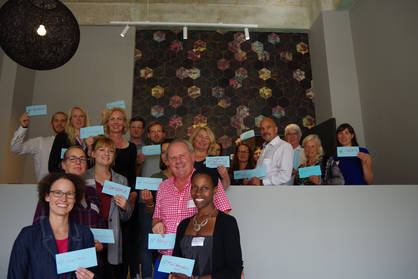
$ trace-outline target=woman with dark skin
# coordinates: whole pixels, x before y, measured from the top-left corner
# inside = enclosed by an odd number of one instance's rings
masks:
[[[217,190],[218,173],[213,169],[204,168],[194,172],[192,176],[191,196],[198,210],[197,214],[182,221],[178,226],[173,256],[195,259],[193,274],[191,278],[209,279],[213,278],[236,279],[241,278],[243,266],[238,226],[235,218],[222,212],[217,210],[213,202],[214,196]],[[168,279],[181,279],[190,278],[183,274],[171,273]]]

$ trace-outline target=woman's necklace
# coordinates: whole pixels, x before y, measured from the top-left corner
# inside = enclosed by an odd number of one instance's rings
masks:
[[[215,212],[217,209],[218,208],[214,208],[214,209],[202,222],[198,224],[196,218],[197,220],[197,214],[193,219],[193,229],[195,232],[199,232],[203,226],[204,227],[208,222],[208,221]]]

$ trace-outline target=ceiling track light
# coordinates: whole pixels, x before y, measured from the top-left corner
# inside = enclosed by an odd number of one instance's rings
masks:
[[[250,38],[249,30],[247,27],[245,28],[244,29],[245,38],[247,41],[251,39]]]
[[[184,26],[183,29],[183,39],[186,40],[188,39],[188,34],[187,31],[188,33],[187,26]]]
[[[120,36],[124,38],[124,36],[125,38],[130,27],[129,25],[126,25],[120,34]]]

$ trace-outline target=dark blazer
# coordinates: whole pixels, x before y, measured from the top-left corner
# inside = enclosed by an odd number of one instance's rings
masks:
[[[240,279],[243,268],[243,265],[239,231],[236,219],[232,216],[219,211],[217,216],[213,236],[212,265],[212,279]],[[193,216],[182,221],[178,226],[173,256],[184,257],[181,251],[180,244],[189,223],[193,217]]]
[[[59,253],[56,243],[50,224],[49,219],[47,218],[34,225],[28,226],[22,229],[14,243],[11,254],[10,259],[7,278],[12,279],[37,278],[41,279],[50,278],[62,278],[62,276],[57,274],[55,255]],[[87,248],[94,247],[94,240],[91,231],[85,226],[70,222],[69,223],[68,251],[72,251]],[[76,278],[75,272],[66,273],[66,279]],[[94,267],[91,271],[95,271]]]

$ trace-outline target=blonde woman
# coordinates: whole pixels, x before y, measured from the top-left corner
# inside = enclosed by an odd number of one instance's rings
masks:
[[[304,149],[305,158],[298,167],[301,168],[309,167],[319,165],[321,168],[321,176],[314,175],[304,178],[300,178],[299,173],[300,172],[296,172],[294,184],[297,185],[344,185],[344,178],[338,166],[335,162],[332,157],[326,162],[323,157],[324,153],[321,142],[319,136],[315,134],[311,134],[304,138],[302,145]]]
[[[206,157],[211,156],[216,156],[216,151],[217,145],[214,133],[212,131],[209,127],[200,127],[195,129],[189,139],[189,142],[193,145],[195,157],[195,161],[194,168],[198,170],[199,169],[206,167],[205,164]],[[217,169],[220,176],[223,187],[226,189],[230,186],[230,179],[227,168],[224,166],[219,166]]]
[[[60,171],[61,153],[63,148],[67,148],[71,146],[80,146],[83,150],[87,151],[87,145],[85,141],[80,138],[80,129],[89,126],[89,119],[87,113],[80,107],[74,107],[70,109],[69,114],[70,117],[65,128],[65,132],[59,133],[55,138],[51,150],[48,163],[48,169],[50,173]]]
[[[122,278],[121,272],[122,256],[122,231],[121,222],[126,221],[130,218],[132,211],[130,205],[124,197],[119,195],[113,197],[106,194],[102,193],[104,183],[106,180],[127,186],[127,179],[123,176],[112,170],[111,167],[114,162],[116,154],[116,145],[111,139],[104,136],[97,136],[93,144],[91,156],[94,161],[94,166],[85,172],[84,177],[88,186],[95,187],[101,202],[100,206],[100,210],[109,229],[113,230],[115,240],[115,244],[109,244],[104,259],[104,270],[103,274],[104,278]]]

